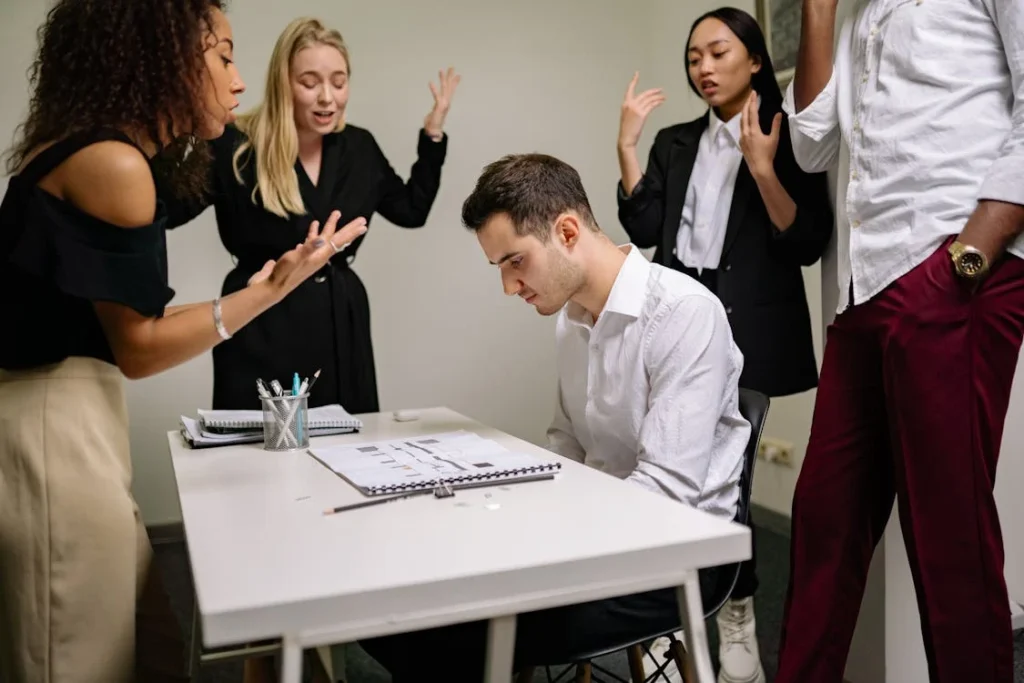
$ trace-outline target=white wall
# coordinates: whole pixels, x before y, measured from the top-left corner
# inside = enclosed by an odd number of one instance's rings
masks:
[[[403,232],[378,216],[354,266],[369,289],[382,410],[444,404],[527,439],[541,442],[553,405],[552,320],[538,317],[531,309],[502,295],[496,270],[487,264],[473,236],[460,226],[459,209],[483,165],[508,152],[542,151],[559,156],[579,169],[603,228],[616,240],[626,240],[616,218],[614,188],[618,176],[614,146],[622,94],[634,70],[641,70],[641,86],[664,86],[670,100],[652,115],[640,147],[646,150],[658,128],[700,115],[704,107],[686,86],[682,44],[694,16],[722,3],[712,0],[652,0],[632,6],[611,0],[524,1],[509,3],[462,0],[293,1],[249,0],[231,5],[237,61],[249,88],[241,100],[245,109],[262,95],[267,60],[279,32],[295,15],[312,14],[339,28],[350,44],[354,69],[349,120],[369,128],[403,178],[414,159],[416,132],[431,104],[427,82],[442,66],[455,65],[464,76],[446,126],[451,138],[440,194],[425,229]],[[212,364],[208,354],[163,375],[129,384],[135,492],[148,524],[171,522],[179,518],[164,432],[176,428],[177,416],[211,404]],[[0,11],[7,38],[0,47],[0,141],[6,142],[25,111],[25,73],[35,49],[35,33],[49,3],[36,0],[5,0]],[[211,211],[170,235],[171,284],[177,291],[176,303],[211,299],[232,263],[218,240]],[[795,443],[799,455],[804,450],[813,394],[774,401],[766,433]],[[757,501],[788,514],[797,469],[761,466],[754,493]],[[818,315],[817,268],[807,272],[812,315]],[[753,13],[753,0],[735,3]]]

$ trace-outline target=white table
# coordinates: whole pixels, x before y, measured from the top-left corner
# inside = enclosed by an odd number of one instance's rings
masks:
[[[748,528],[715,518],[569,460],[555,480],[459,491],[454,498],[421,497],[324,516],[323,509],[363,499],[360,493],[304,452],[274,453],[256,445],[190,450],[176,431],[168,434],[205,646],[218,647],[274,638],[282,640],[282,683],[299,682],[303,649],[473,620],[490,620],[486,683],[510,681],[517,613],[677,586],[686,641],[699,681],[713,683],[696,569],[749,559],[752,545]],[[322,444],[388,439],[465,429],[513,448],[553,459],[560,457],[444,408],[422,410],[418,421],[396,423],[389,414],[362,415],[362,433],[317,439]]]

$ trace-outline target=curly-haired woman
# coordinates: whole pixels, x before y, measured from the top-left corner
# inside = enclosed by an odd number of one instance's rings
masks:
[[[360,219],[337,231],[337,213],[322,228],[313,222],[305,241],[257,273],[249,286],[221,300],[167,307],[173,293],[167,286],[163,204],[157,202],[154,173],[167,173],[167,185],[184,197],[200,192],[208,174],[198,140],[221,136],[244,87],[232,60],[232,32],[217,0],[59,0],[40,31],[40,48],[32,73],[33,96],[20,138],[8,156],[9,185],[0,208],[0,461],[0,679],[6,683],[116,683],[166,680],[181,663],[174,637],[149,598],[162,593],[150,577],[151,550],[132,495],[123,376],[141,378],[167,370],[210,349],[279,301],[366,229]],[[164,660],[155,661],[149,645],[169,646]],[[161,169],[150,163],[161,150]]]

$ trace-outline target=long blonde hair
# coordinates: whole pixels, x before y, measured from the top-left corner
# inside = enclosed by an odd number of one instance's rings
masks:
[[[294,164],[298,156],[298,137],[295,125],[290,70],[293,57],[301,50],[316,45],[332,46],[340,52],[351,70],[348,49],[340,33],[326,27],[316,18],[301,17],[292,21],[277,39],[269,64],[263,101],[253,109],[238,117],[236,127],[247,137],[234,154],[232,162],[235,178],[242,184],[241,168],[246,164],[242,160],[247,151],[255,151],[256,183],[252,193],[252,202],[257,203],[257,192],[261,197],[264,208],[278,216],[304,215],[307,211],[301,196]],[[345,124],[343,116],[339,121],[337,130],[342,130]]]

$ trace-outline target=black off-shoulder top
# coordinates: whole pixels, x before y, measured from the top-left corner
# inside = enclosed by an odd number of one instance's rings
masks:
[[[154,222],[148,226],[127,229],[99,220],[38,187],[38,182],[70,156],[85,147],[109,139],[135,144],[116,129],[77,133],[54,144],[35,157],[20,173],[10,178],[0,209],[0,358],[0,368],[9,370],[28,369],[56,363],[70,357],[88,357],[115,364],[115,359],[92,305],[100,300],[125,305],[147,317],[160,317],[175,293],[168,287],[165,230],[166,212],[159,202]]]

